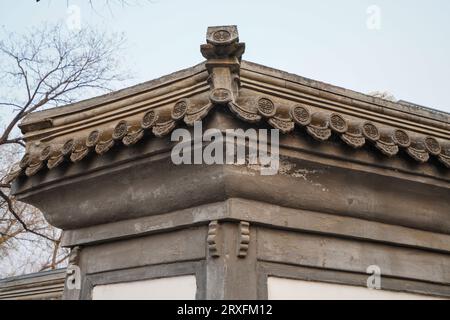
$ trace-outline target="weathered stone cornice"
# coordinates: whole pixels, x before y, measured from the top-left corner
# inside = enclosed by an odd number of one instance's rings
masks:
[[[296,130],[324,143],[332,137],[337,137],[342,143],[354,148],[371,145],[382,154],[390,157],[402,154],[420,163],[435,162],[446,168],[450,168],[450,116],[446,113],[387,101],[240,60],[246,45],[239,43],[236,26],[208,27],[207,44],[201,46],[201,50],[207,61],[192,68],[180,71],[168,76],[110,94],[71,105],[34,113],[25,119],[20,126],[27,144],[26,153],[21,161],[13,166],[5,182],[9,182],[22,175],[31,176],[42,170],[52,169],[66,162],[79,162],[89,155],[103,155],[114,147],[129,147],[144,139],[164,137],[178,126],[191,126],[196,121],[200,121],[217,108],[227,109],[238,118],[246,122],[262,125],[266,123],[286,134]]]

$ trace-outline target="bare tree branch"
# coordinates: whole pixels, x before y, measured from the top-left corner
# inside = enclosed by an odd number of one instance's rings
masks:
[[[68,31],[61,23],[33,29],[29,34],[21,35],[13,33],[0,37],[0,65],[0,108],[11,116],[0,132],[0,149],[9,151],[0,153],[0,182],[6,173],[6,167],[10,166],[12,161],[24,153],[25,145],[22,137],[18,135],[17,125],[25,117],[34,111],[69,103],[94,95],[113,90],[115,85],[128,77],[127,72],[120,68],[121,57],[117,55],[123,51],[124,39],[123,35],[106,33],[87,28],[77,31]],[[51,252],[50,259],[36,270],[55,268],[66,258],[60,245],[60,232],[46,223],[38,210],[15,200],[10,194],[11,186],[1,182],[0,187],[0,259],[24,242],[30,243],[26,247],[33,245],[39,246],[46,252]],[[28,263],[33,264],[32,255],[27,258]],[[18,268],[25,268],[25,264]],[[11,155],[4,158],[7,153]]]
[[[11,213],[22,226],[22,228],[26,231],[34,234],[44,238],[50,241],[55,241],[55,239],[53,239],[47,236],[29,228],[26,224],[20,217],[14,208],[11,200],[4,192],[0,190],[0,197],[4,199],[7,203],[9,212]]]

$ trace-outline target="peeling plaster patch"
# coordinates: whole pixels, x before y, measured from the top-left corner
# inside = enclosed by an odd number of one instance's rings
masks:
[[[302,179],[310,183],[314,186],[320,188],[322,192],[327,192],[330,190],[321,184],[314,181],[311,177],[313,175],[320,174],[324,172],[323,170],[310,169],[302,168],[296,169],[297,164],[292,162],[287,159],[280,159],[279,174]]]
[[[305,168],[295,169],[297,165],[287,159],[281,159],[280,161],[279,174],[286,175],[290,176],[304,179],[306,181],[311,181],[308,177],[308,176],[316,174],[323,173],[323,170],[318,170],[314,169],[310,170]]]
[[[170,228],[174,226],[173,221],[167,221],[169,222],[160,223],[162,224],[151,225],[147,223],[140,223],[142,222],[136,223],[134,225],[134,231],[137,233],[148,232],[161,229],[162,228]]]
[[[134,226],[134,231],[137,232],[141,232],[142,230],[142,225],[139,223],[135,223]]]
[[[233,165],[238,167],[242,169],[243,169],[240,173],[243,175],[252,176],[256,176],[256,171],[260,170],[257,168],[260,166],[256,165],[236,164],[233,164]],[[245,170],[248,169],[250,170]]]
[[[252,164],[248,163],[248,159],[246,159],[245,164],[230,163],[227,165],[231,165],[244,169],[250,169],[248,170],[243,170],[240,172],[244,175],[251,176],[256,176],[257,172],[261,170],[261,165],[257,164]]]
[[[151,191],[153,192],[150,192],[155,196],[153,197],[158,197],[162,195],[164,193],[163,190],[164,188],[165,190],[165,186],[161,186],[157,188]]]
[[[320,174],[324,172],[323,170],[300,168],[301,169],[296,169],[297,164],[293,162],[286,158],[280,158],[280,162],[278,172],[278,174],[302,179],[305,181],[309,182],[314,186],[321,188],[322,191],[325,192],[330,191],[321,184],[316,182],[311,179],[311,175]],[[242,164],[230,163],[230,165],[233,165],[243,169],[250,169],[248,170],[242,170],[240,174],[251,176],[255,176],[261,169],[261,164],[252,164],[248,163],[248,159],[246,159],[246,163]]]
[[[313,169],[308,169],[304,168],[296,169],[297,164],[288,160],[290,159],[280,157],[280,161],[279,165],[278,174],[302,179],[310,183],[314,186],[320,188],[322,192],[329,192],[329,189],[321,184],[314,181],[311,177],[312,175],[321,174],[325,171],[321,170]],[[248,163],[248,159],[246,159],[246,163],[242,164],[230,163],[230,165],[233,165],[243,169],[240,173],[244,175],[251,176],[255,176],[261,169],[261,165],[257,164],[252,164]]]
[[[194,222],[209,220],[211,217],[211,212],[214,212],[214,217],[218,217],[226,215],[227,211],[227,209],[222,205],[211,205],[213,206],[208,205],[207,206],[196,208],[193,210],[192,215],[191,215]]]

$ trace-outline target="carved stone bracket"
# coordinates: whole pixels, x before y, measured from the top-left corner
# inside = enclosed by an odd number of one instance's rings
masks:
[[[247,255],[248,250],[250,241],[250,228],[249,230],[250,225],[249,222],[241,221],[239,224],[239,240],[237,248],[237,256],[241,258],[245,258]]]
[[[216,220],[209,222],[209,227],[208,231],[207,242],[209,253],[211,257],[220,257],[220,253],[219,228],[220,228],[219,224],[217,220]]]
[[[244,221],[240,221],[239,224],[233,224],[233,228],[237,228],[237,238],[235,238],[236,233],[231,231],[229,228],[222,229],[219,221],[215,220],[210,222],[208,227],[207,242],[208,251],[210,256],[214,258],[220,257],[223,253],[222,251],[227,249],[222,248],[225,240],[226,243],[230,243],[229,240],[237,241],[236,250],[236,256],[240,258],[246,258],[248,250],[250,241],[250,226],[249,222]],[[228,237],[228,240],[227,240],[227,235],[233,237]]]
[[[68,264],[77,265],[79,264],[80,253],[81,249],[80,246],[76,246],[72,248],[69,256],[69,260]]]
[[[81,248],[78,246],[76,246],[72,248],[70,253],[68,265],[66,271],[66,289],[69,290],[75,290],[73,289],[79,290],[81,287],[81,274],[80,267],[77,265],[79,264],[80,252]]]

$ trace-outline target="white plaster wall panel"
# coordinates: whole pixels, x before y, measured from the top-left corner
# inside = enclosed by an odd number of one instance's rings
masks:
[[[280,300],[284,299],[289,300],[386,300],[420,300],[439,299],[436,297],[383,290],[371,289],[364,287],[337,284],[321,282],[317,282],[274,277],[268,277],[268,300]]]
[[[194,300],[197,290],[196,279],[194,275],[189,275],[187,276],[180,276],[146,280],[102,285],[94,286],[92,294],[92,300],[166,300],[170,299],[175,300]]]

